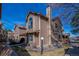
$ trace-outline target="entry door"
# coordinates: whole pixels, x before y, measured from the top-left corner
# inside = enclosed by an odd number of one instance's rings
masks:
[[[29,41],[28,34],[27,36],[26,45],[28,45]]]
[[[27,44],[30,44],[28,45],[32,44],[33,38],[33,34],[28,34],[27,37]]]

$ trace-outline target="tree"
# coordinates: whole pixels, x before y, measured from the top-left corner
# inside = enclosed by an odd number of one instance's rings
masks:
[[[79,34],[79,13],[76,13],[72,20],[71,19],[71,23],[70,23],[73,29],[70,31],[74,34]]]
[[[56,8],[63,8],[64,9],[64,13],[63,11],[59,16],[64,18],[64,20],[66,24],[70,24],[72,29],[71,32],[73,34],[79,34],[79,4],[77,2],[76,4],[72,3],[63,3],[61,4],[47,4],[50,5],[53,9],[53,7]]]

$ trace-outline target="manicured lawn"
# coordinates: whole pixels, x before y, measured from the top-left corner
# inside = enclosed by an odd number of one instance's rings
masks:
[[[59,48],[57,49],[48,51],[44,51],[42,55],[43,56],[63,56],[65,52],[64,49],[65,48]],[[32,56],[41,56],[41,52],[39,51],[35,51],[28,49],[27,49],[30,53]]]
[[[68,44],[63,44],[64,49],[66,49],[70,47],[70,45]]]

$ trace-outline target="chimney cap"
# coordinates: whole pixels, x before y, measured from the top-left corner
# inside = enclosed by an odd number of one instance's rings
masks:
[[[52,7],[50,3],[46,6],[48,7]]]

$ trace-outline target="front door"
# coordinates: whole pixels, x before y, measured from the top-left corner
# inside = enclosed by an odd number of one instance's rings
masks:
[[[28,34],[27,37],[27,44],[30,45],[32,44],[33,38],[33,34]]]

